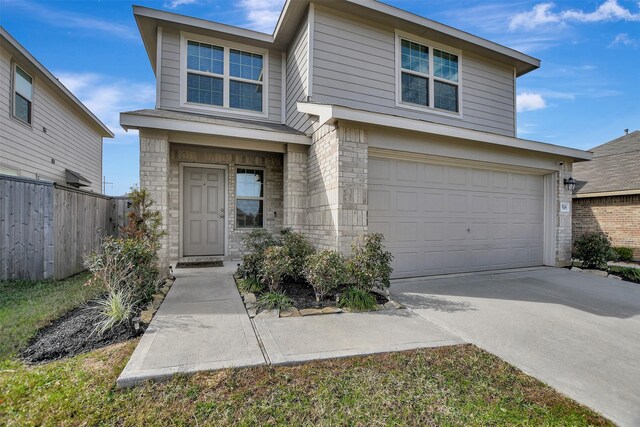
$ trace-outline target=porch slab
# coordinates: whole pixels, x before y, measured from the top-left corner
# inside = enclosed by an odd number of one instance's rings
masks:
[[[164,378],[172,375],[234,367],[252,366],[266,363],[252,326],[232,277],[233,267],[175,269],[176,280],[117,381],[117,387],[129,387],[146,380]]]
[[[263,318],[257,317],[253,320],[270,363],[276,365],[302,362],[319,359],[325,359],[399,351],[421,348],[445,346],[466,343],[464,341],[408,310],[384,311],[361,313],[345,313],[317,316],[278,318]]]

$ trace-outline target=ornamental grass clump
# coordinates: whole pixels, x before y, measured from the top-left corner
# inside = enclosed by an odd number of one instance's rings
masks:
[[[344,283],[347,275],[344,259],[340,253],[329,250],[324,250],[310,255],[306,258],[306,265],[304,269],[304,274],[307,281],[313,288],[318,302],[326,296],[327,294],[336,290],[340,284]]]
[[[347,261],[347,269],[358,288],[369,291],[376,287],[382,289],[387,289],[390,285],[390,276],[393,270],[391,266],[391,262],[393,258],[392,254],[384,249],[383,243],[384,239],[383,235],[379,233],[365,234],[354,240],[352,247],[353,256]]]
[[[293,300],[287,296],[284,292],[278,291],[271,291],[265,293],[258,297],[255,306],[258,311],[271,310],[285,310],[293,306]]]
[[[339,308],[348,308],[354,311],[369,311],[374,310],[377,306],[377,301],[374,295],[364,289],[354,286],[349,286],[341,295],[338,304]]]

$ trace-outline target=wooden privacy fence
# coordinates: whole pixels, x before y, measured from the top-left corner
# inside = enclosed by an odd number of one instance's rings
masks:
[[[20,177],[0,176],[0,280],[13,279],[62,279],[85,270],[82,255],[97,248],[105,236],[118,234],[121,226],[125,225],[128,206],[128,199],[124,197],[111,197],[51,183]]]

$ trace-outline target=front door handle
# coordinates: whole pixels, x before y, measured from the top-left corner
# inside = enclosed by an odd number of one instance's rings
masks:
[[[225,216],[225,211],[223,207],[222,209],[221,207],[220,212],[219,214],[220,218],[224,218]]]

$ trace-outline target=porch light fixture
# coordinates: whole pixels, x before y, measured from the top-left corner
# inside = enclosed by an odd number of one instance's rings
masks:
[[[573,177],[569,177],[564,179],[564,184],[567,189],[567,190],[572,191],[574,190],[576,186],[576,182],[574,178]]]

